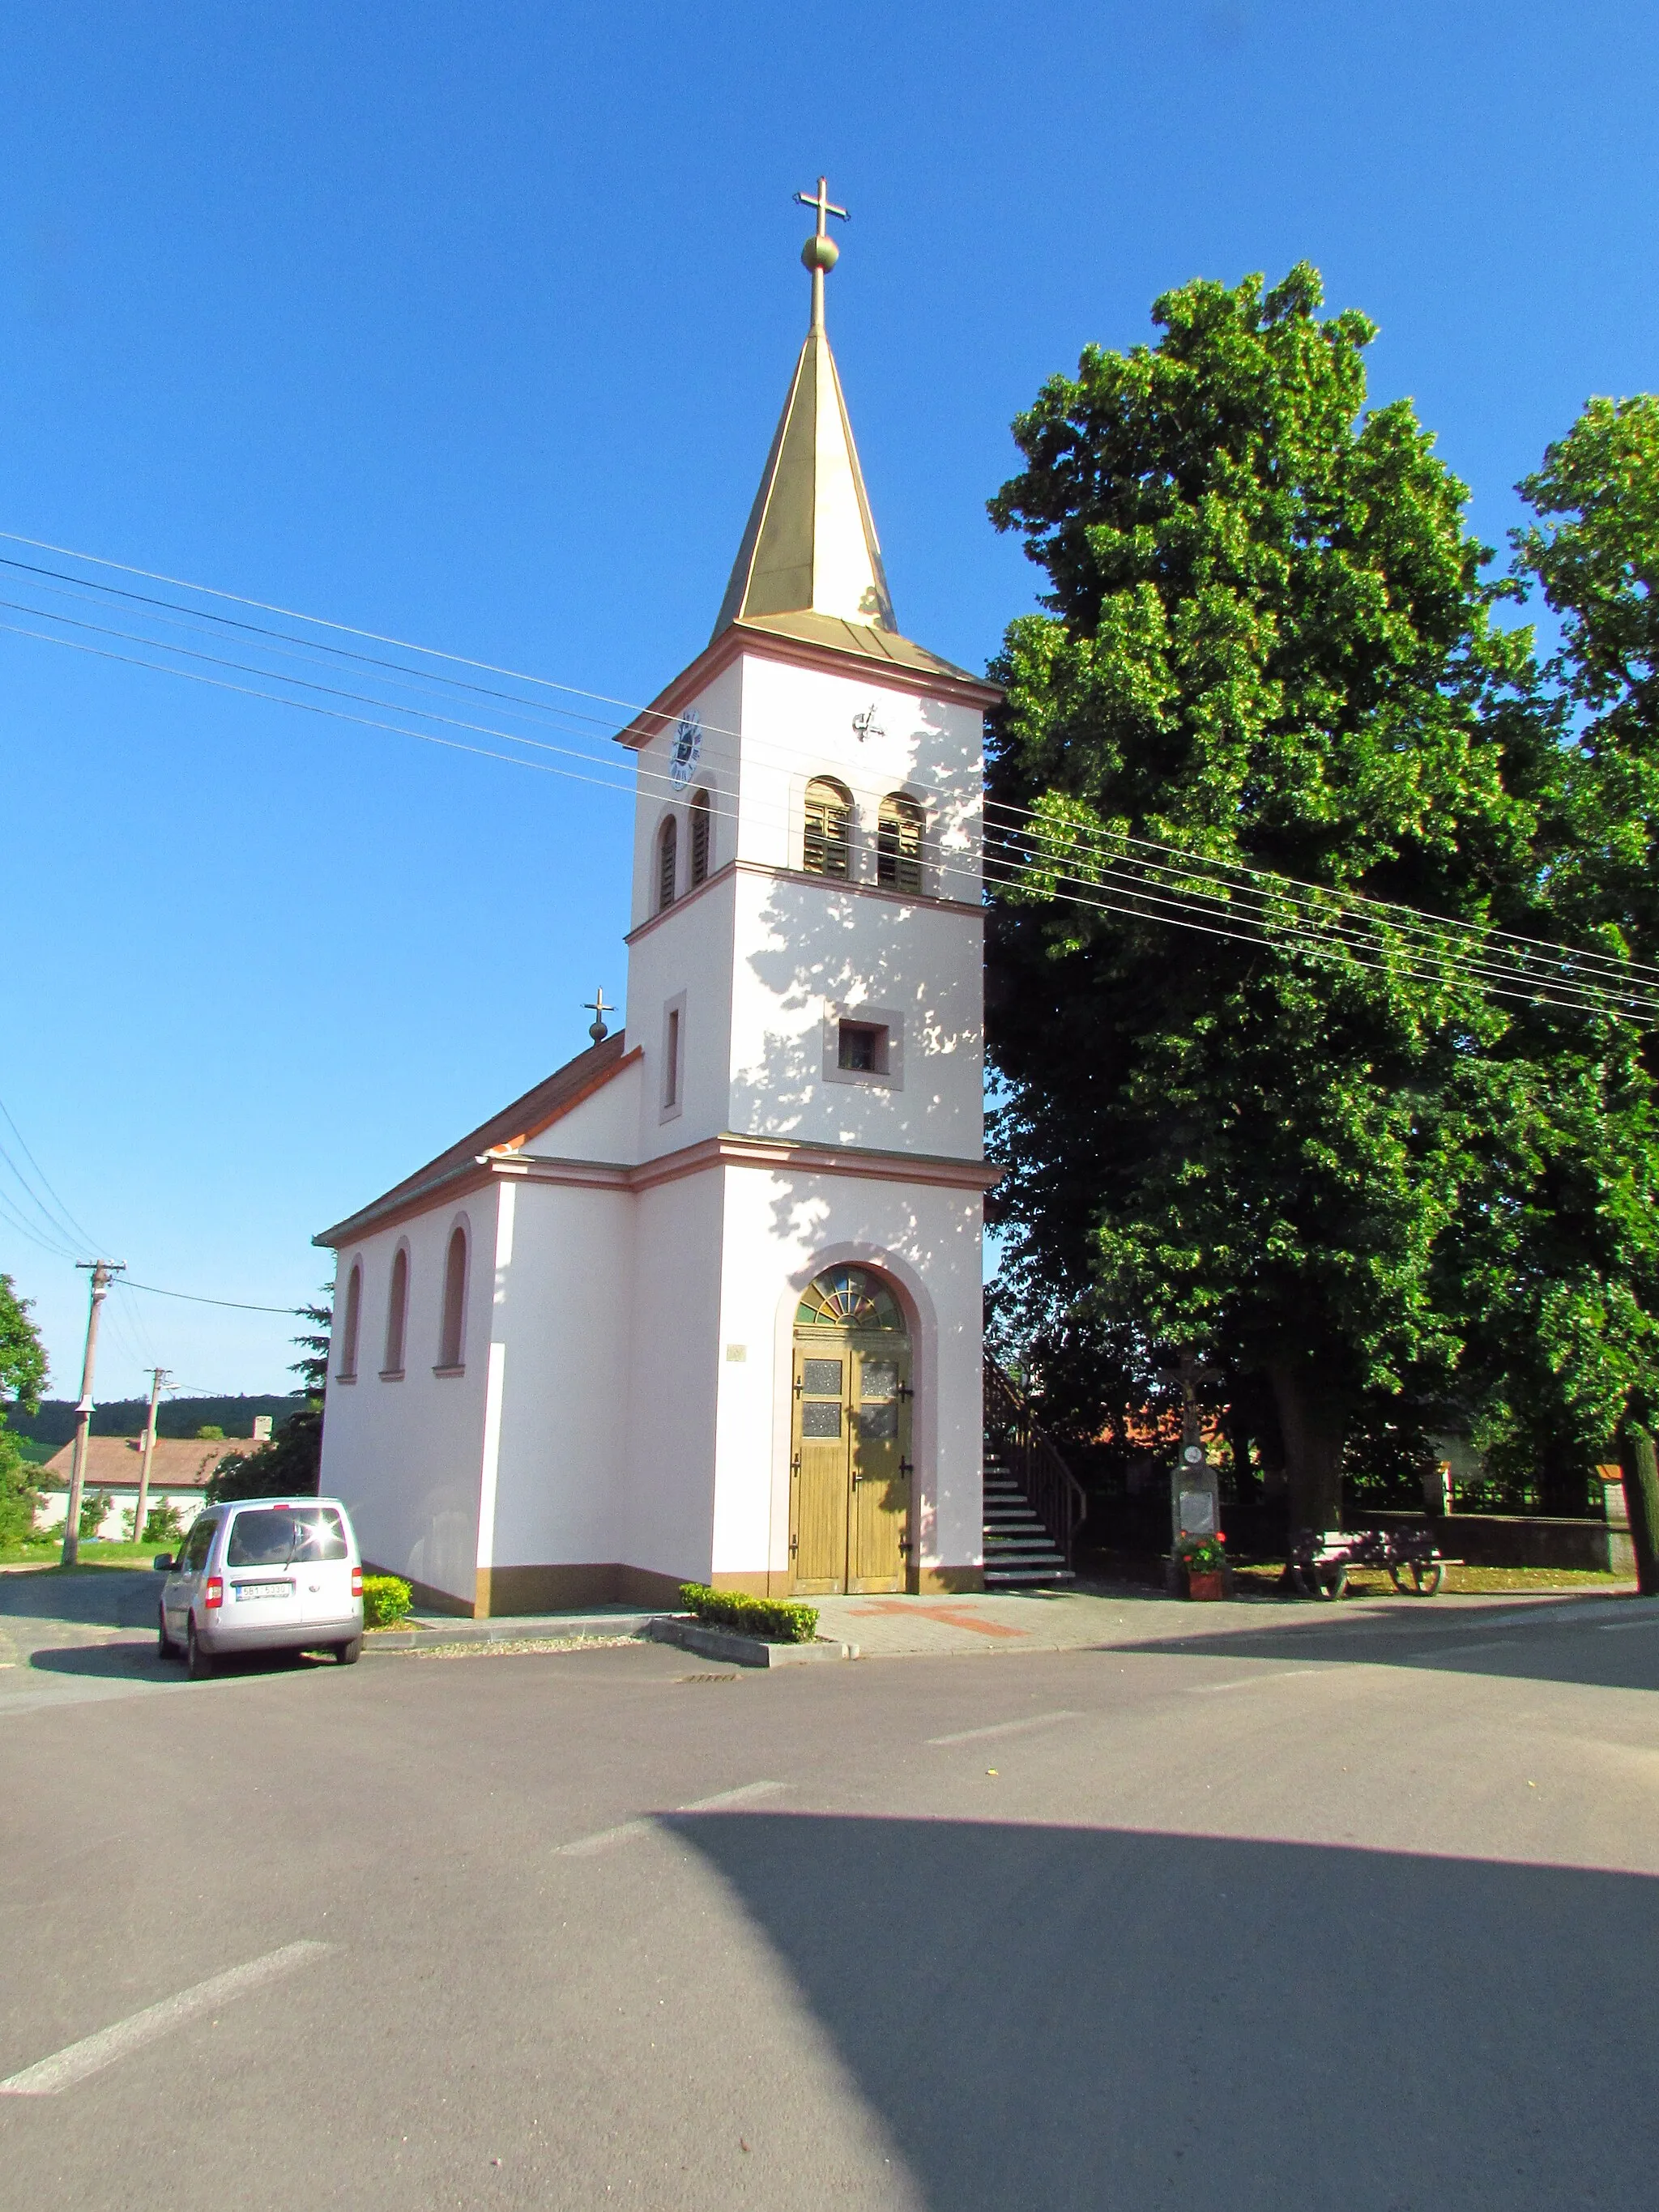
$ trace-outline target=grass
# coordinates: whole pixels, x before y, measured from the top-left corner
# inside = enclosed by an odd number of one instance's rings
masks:
[[[1442,1589],[1451,1595],[1514,1594],[1548,1594],[1553,1592],[1610,1593],[1634,1587],[1631,1579],[1595,1571],[1486,1567],[1452,1565],[1445,1570]],[[1278,1563],[1238,1565],[1235,1570],[1236,1586],[1242,1591],[1258,1595],[1279,1595],[1281,1569]],[[1385,1570],[1351,1569],[1346,1587],[1351,1595],[1365,1596],[1393,1595],[1393,1586]]]
[[[150,1567],[155,1559],[170,1547],[166,1545],[136,1545],[112,1540],[82,1540],[78,1559],[82,1569],[106,1566],[125,1568]],[[0,1548],[0,1565],[33,1565],[46,1571],[63,1571],[58,1565],[62,1543],[61,1533],[54,1533],[46,1541]]]

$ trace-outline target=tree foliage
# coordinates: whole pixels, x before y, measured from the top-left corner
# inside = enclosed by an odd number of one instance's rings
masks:
[[[0,1396],[9,1397],[26,1411],[33,1412],[48,1373],[47,1359],[31,1316],[32,1303],[17,1297],[12,1277],[0,1273]],[[7,1427],[3,1412],[0,1410],[0,1545],[15,1545],[31,1532],[39,1501],[32,1469]]]
[[[1481,579],[1489,555],[1463,529],[1465,494],[1404,402],[1365,412],[1364,350],[1375,332],[1357,313],[1321,320],[1317,273],[1301,264],[1280,285],[1191,283],[1156,303],[1158,343],[1122,354],[1090,348],[1074,376],[1052,378],[1014,428],[1025,465],[990,507],[1048,575],[1046,611],[1012,623],[996,673],[1006,691],[992,733],[992,798],[1044,811],[1068,865],[1123,903],[1087,841],[1115,834],[1474,922],[1529,915],[1537,902],[1535,838],[1559,779],[1548,733],[1533,705],[1528,640],[1493,623],[1493,604],[1516,587]],[[1419,973],[1387,936],[1348,954],[1314,954],[1279,936],[1205,934],[1143,912],[1102,911],[1047,897],[1041,877],[997,897],[991,919],[988,1018],[994,1064],[1007,1091],[998,1123],[1011,1241],[1007,1296],[1029,1328],[1052,1328],[1085,1297],[1143,1336],[1271,1383],[1297,1520],[1334,1522],[1342,1439],[1370,1396],[1450,1389],[1463,1343],[1437,1265],[1506,1104],[1497,1046],[1507,1018],[1452,964]]]
[[[249,1453],[229,1452],[219,1461],[204,1493],[208,1504],[250,1498],[317,1494],[319,1485],[324,1397],[332,1303],[301,1309],[301,1317],[312,1325],[292,1340],[302,1355],[290,1368],[307,1386],[307,1403],[286,1419],[267,1443]]]
[[[31,1320],[32,1301],[18,1298],[12,1277],[0,1273],[0,1395],[13,1400],[27,1412],[33,1412],[48,1375],[47,1359],[37,1330]]]

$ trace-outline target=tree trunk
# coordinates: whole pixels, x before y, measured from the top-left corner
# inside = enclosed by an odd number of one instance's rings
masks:
[[[1540,1509],[1544,1515],[1582,1518],[1589,1510],[1589,1470],[1582,1458],[1573,1451],[1556,1446],[1544,1451],[1538,1467]]]
[[[1659,1467],[1653,1435],[1632,1423],[1626,1425],[1620,1437],[1620,1457],[1632,1546],[1636,1559],[1639,1592],[1644,1595],[1659,1595]]]
[[[1340,1399],[1320,1385],[1313,1362],[1306,1358],[1268,1363],[1267,1370],[1273,1385],[1284,1447],[1291,1536],[1300,1529],[1335,1530],[1342,1526],[1341,1456],[1346,1436],[1346,1407]]]

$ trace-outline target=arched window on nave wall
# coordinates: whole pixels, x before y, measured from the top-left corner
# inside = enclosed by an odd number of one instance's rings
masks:
[[[457,1224],[449,1240],[446,1260],[438,1365],[441,1370],[460,1369],[464,1358],[464,1335],[468,1252],[465,1227]]]
[[[409,1281],[409,1255],[407,1247],[400,1244],[394,1255],[391,1271],[383,1374],[399,1375],[403,1372],[407,1316]]]
[[[355,1380],[356,1373],[362,1297],[362,1266],[354,1261],[349,1273],[343,1310],[340,1358],[336,1374],[340,1380]]]

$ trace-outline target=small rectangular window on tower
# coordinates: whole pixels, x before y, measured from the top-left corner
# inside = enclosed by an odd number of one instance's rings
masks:
[[[902,1010],[856,1001],[823,1007],[822,1077],[825,1082],[897,1091],[904,1089],[905,1017]]]
[[[680,1010],[675,1007],[668,1012],[665,1054],[664,1104],[671,1108],[679,1103],[680,1059]]]
[[[884,1026],[844,1019],[839,1024],[838,1066],[843,1071],[857,1073],[887,1073],[888,1031]]]

